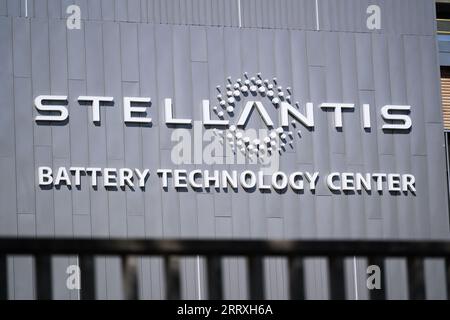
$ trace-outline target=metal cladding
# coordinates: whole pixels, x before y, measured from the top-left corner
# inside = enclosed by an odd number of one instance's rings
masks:
[[[327,0],[241,1],[240,10],[236,1],[28,1],[27,13],[18,1],[0,0],[0,230],[2,236],[196,238],[393,238],[448,238],[448,199],[434,19],[434,1],[425,0]],[[242,189],[251,177],[240,178],[238,191],[209,188],[178,190],[163,187],[158,170],[182,170],[204,174],[252,170],[258,183],[258,167],[226,155],[243,153],[243,159],[269,154],[278,156],[277,171],[286,173],[265,181],[271,193]],[[206,162],[202,145],[181,163],[173,163],[174,131],[181,140],[187,132],[195,140],[208,132],[232,152],[221,154],[222,164]],[[97,282],[99,298],[120,298],[118,259],[97,258]],[[161,258],[140,259],[143,298],[163,298]],[[328,298],[326,261],[313,258],[305,263],[307,298]],[[225,262],[225,298],[246,298],[245,264],[242,259],[231,258]],[[33,298],[31,258],[11,258],[14,298]],[[270,259],[266,262],[267,298],[287,298],[286,260]],[[202,274],[203,263],[194,258],[182,260],[183,296],[194,299],[204,295],[205,283],[198,284],[197,266]],[[387,260],[388,298],[406,298],[406,266],[402,261]],[[38,96],[63,96],[61,122],[35,121],[43,114],[34,102]],[[66,267],[77,262],[73,257],[54,258],[54,272],[62,277],[56,280],[54,294],[60,298],[76,298],[78,294],[65,288]],[[444,267],[432,261],[424,274],[434,283],[430,296],[445,297],[445,283],[438,281]],[[92,168],[103,179],[112,172],[121,175],[114,189],[90,185]],[[39,169],[48,169],[65,181],[66,173],[72,185],[40,185]],[[366,262],[357,259],[356,270],[360,298],[366,297]],[[80,8],[80,29],[68,19],[67,2]],[[278,192],[272,186],[283,186],[286,181],[296,186],[302,180],[305,190]],[[264,137],[246,134],[243,128],[270,129]],[[349,286],[354,286],[353,267],[347,263]],[[93,97],[105,97],[95,114]],[[385,174],[381,191],[373,174]],[[380,8],[381,22],[368,19],[378,12],[372,5]],[[79,170],[81,183],[77,185],[71,169]],[[317,185],[307,178],[318,172]],[[371,190],[367,190],[366,174],[370,174]],[[204,184],[197,175],[191,182]],[[403,127],[393,127],[382,127],[394,123]],[[141,178],[147,168],[148,176]]]

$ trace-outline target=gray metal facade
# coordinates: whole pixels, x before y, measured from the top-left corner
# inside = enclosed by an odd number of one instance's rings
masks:
[[[174,1],[28,0],[27,18],[23,0],[0,0],[0,234],[9,236],[92,237],[144,237],[325,238],[448,238],[449,230],[445,161],[434,17],[434,2],[426,0],[318,0],[317,24],[315,0],[255,1],[248,0],[234,1],[206,0]],[[225,83],[227,77],[240,78],[244,72],[277,78],[282,85],[292,87],[294,99],[304,102],[346,101],[372,104],[372,119],[378,123],[368,132],[361,129],[359,108],[344,114],[344,129],[338,132],[333,126],[333,114],[320,111],[315,113],[316,129],[312,132],[306,130],[293,149],[281,156],[281,170],[297,170],[383,172],[409,172],[416,176],[417,195],[365,194],[333,194],[321,187],[315,194],[222,192],[165,192],[153,174],[146,189],[131,191],[63,187],[44,190],[37,185],[36,170],[39,165],[70,166],[173,168],[170,158],[170,129],[164,123],[162,108],[164,98],[173,97],[178,117],[201,119],[201,98],[216,99],[215,85]],[[70,121],[64,125],[37,125],[33,98],[40,94],[69,95]],[[379,109],[386,104],[411,104],[413,127],[409,134],[382,133]],[[34,298],[31,257],[9,258],[11,298]],[[99,298],[121,298],[119,259],[97,258],[97,285]],[[123,123],[122,96],[150,96],[153,127],[128,126]],[[164,295],[161,260],[146,258],[140,261],[141,297],[161,299]],[[226,260],[225,277],[226,298],[243,298],[247,297],[244,260],[231,258]],[[266,261],[267,298],[287,298],[287,263],[281,259]],[[328,297],[326,263],[320,259],[313,259],[307,263],[308,297],[320,299]],[[406,265],[402,260],[388,261],[388,297],[406,298]],[[89,118],[89,109],[75,101],[79,95],[109,95],[115,97],[115,106],[101,108],[101,126],[95,126]],[[55,298],[76,299],[79,293],[65,288],[66,267],[77,262],[73,257],[54,258]],[[444,268],[442,263],[426,262],[426,276],[434,285],[427,288],[428,298],[445,298]],[[198,298],[197,265],[194,257],[183,262],[183,293],[186,298]],[[81,6],[81,30],[67,30],[65,9],[70,3]],[[382,28],[371,32],[366,26],[368,4],[381,6]],[[365,298],[365,261],[357,260],[359,298]],[[348,261],[348,297],[354,297],[353,266]],[[201,295],[205,295],[204,279],[201,279]]]

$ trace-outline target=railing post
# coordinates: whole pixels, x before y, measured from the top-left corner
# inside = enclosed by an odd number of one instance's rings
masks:
[[[290,299],[295,300],[305,300],[304,272],[304,267],[303,258],[297,257],[289,257],[289,267]]]
[[[81,283],[80,300],[94,300],[96,296],[95,293],[95,270],[94,257],[91,255],[82,255],[79,257],[80,275],[81,279]]]
[[[181,298],[180,289],[180,262],[178,256],[169,256],[165,258],[165,264],[166,286],[166,298],[169,300],[178,300]]]
[[[137,268],[137,261],[136,257],[132,256],[123,256],[121,260],[122,260],[122,276],[124,292],[124,298],[127,300],[138,300],[138,291]]]
[[[208,293],[209,299],[214,300],[219,300],[223,299],[222,271],[221,260],[219,256],[207,256],[207,267],[208,289]]]
[[[425,300],[424,272],[423,258],[419,257],[411,257],[407,259],[408,269],[408,277],[409,295],[409,299],[414,300]]]
[[[341,257],[329,257],[328,261],[329,265],[329,272],[330,292],[330,296],[331,300],[344,300],[346,295],[345,294],[345,290],[344,267],[344,259]]]
[[[447,300],[450,300],[450,257],[446,257],[445,260],[446,278],[447,296]]]
[[[0,300],[4,300],[8,299],[8,284],[7,265],[7,256],[3,254],[0,254]]]
[[[369,289],[369,293],[371,301],[372,300],[385,300],[386,298],[385,283],[385,276],[384,259],[380,257],[369,257],[368,260],[368,266],[373,265],[378,266],[380,269],[380,289],[375,288],[373,289]]]
[[[248,267],[249,287],[250,299],[255,300],[264,300],[264,278],[263,261],[262,257],[256,256],[250,256],[248,259]]]
[[[36,263],[36,271],[35,276],[36,280],[36,284],[37,300],[52,300],[52,274],[51,255],[38,254],[35,259]]]

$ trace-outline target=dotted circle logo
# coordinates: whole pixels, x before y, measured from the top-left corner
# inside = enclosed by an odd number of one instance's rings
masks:
[[[265,79],[261,78],[261,73],[257,73],[255,77],[249,77],[247,72],[244,72],[243,78],[239,78],[233,81],[231,77],[227,77],[227,83],[223,89],[220,85],[216,85],[217,93],[217,105],[214,104],[213,109],[214,113],[222,120],[226,117],[231,118],[235,116],[236,103],[245,97],[258,97],[263,100],[267,101],[276,108],[284,101],[291,104],[291,99],[292,89],[289,87],[284,88],[278,84],[277,78]],[[295,120],[291,120],[291,127],[286,128],[280,127],[274,128],[270,128],[266,136],[260,139],[256,138],[253,139],[249,136],[245,135],[245,131],[238,128],[233,124],[226,130],[213,129],[222,144],[225,140],[230,145],[233,152],[239,151],[246,155],[260,157],[269,156],[275,152],[281,154],[286,151],[288,147],[293,149],[294,130],[296,130],[297,125]],[[301,136],[300,130],[297,130],[297,134]],[[299,103],[294,103],[298,107]]]

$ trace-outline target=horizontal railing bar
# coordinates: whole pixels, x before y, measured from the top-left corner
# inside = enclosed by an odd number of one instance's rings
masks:
[[[240,256],[256,255],[275,256],[368,256],[399,257],[450,257],[450,242],[440,241],[383,241],[325,240],[298,240],[293,241],[281,240],[212,240],[208,239],[202,240],[166,240],[120,239],[69,239],[59,238],[55,239],[41,238],[0,238],[0,254],[35,254],[62,255],[81,254],[124,255],[128,254],[137,255],[203,255]]]

